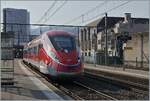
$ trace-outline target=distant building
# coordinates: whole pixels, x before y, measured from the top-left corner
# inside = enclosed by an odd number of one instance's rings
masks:
[[[111,56],[118,56],[122,58],[125,64],[126,61],[131,62],[131,61],[135,63],[137,58],[137,61],[141,61],[142,56],[140,55],[143,54],[143,61],[147,62],[149,57],[148,54],[148,45],[149,27],[149,19],[147,18],[132,18],[130,13],[125,13],[125,16],[123,17],[109,17],[107,18],[108,30],[107,29],[108,37],[108,55]],[[106,45],[105,42],[105,31],[104,33],[105,18],[104,18],[99,22],[98,26],[99,30],[98,28],[98,50],[104,50]],[[130,36],[131,36],[131,40],[126,41],[126,42],[121,43],[117,38],[118,38],[118,36],[124,35],[126,34]],[[143,49],[142,49],[141,48],[141,35],[142,33],[144,37],[143,41],[144,39],[143,45]],[[140,50],[143,50],[143,53],[142,51]],[[117,48],[119,47],[120,49]]]
[[[124,44],[124,64],[127,65],[131,65],[139,67],[141,67],[141,66],[144,67],[149,67],[149,32],[145,32],[147,31],[143,32],[136,32],[131,34],[132,38],[132,40],[126,41],[128,42]],[[143,63],[143,66],[142,66],[142,65]]]
[[[148,67],[149,59],[149,44],[148,46],[149,42],[149,19],[147,18],[132,18],[130,13],[126,13],[128,14],[125,14],[125,17],[123,22],[121,22],[117,23],[115,28],[114,29],[114,34],[115,32],[118,36],[121,33],[123,33],[127,32],[131,35],[132,39],[127,41],[127,42],[123,44],[123,50],[124,60],[124,64],[137,66],[138,67],[142,66],[143,67]]]
[[[94,59],[95,59],[94,56],[95,58],[95,53],[97,50],[97,27],[96,27],[98,23],[101,19],[98,19],[85,25],[86,26],[90,26],[88,27],[84,27],[80,28],[79,35],[79,41],[81,49],[82,55],[83,57],[84,55],[84,61],[88,62],[93,63]]]
[[[115,46],[115,35],[113,29],[114,28],[116,23],[117,23],[124,20],[124,18],[122,17],[107,17],[107,39],[108,53],[109,56],[113,54],[112,51],[113,48],[114,50]],[[105,35],[106,37],[105,32],[105,17],[103,17],[101,21],[97,24],[97,29],[98,27],[97,31],[98,35],[97,33],[98,39],[97,37],[98,46],[98,50],[103,50],[104,52],[106,44],[105,39],[106,41]]]
[[[117,56],[124,60],[124,62],[129,61],[133,61],[135,64],[136,58],[138,62],[142,60],[141,58],[143,57],[143,61],[145,62],[149,61],[148,58],[149,58],[148,51],[148,45],[149,27],[149,19],[147,18],[132,18],[130,13],[125,13],[125,16],[123,17],[107,17],[107,36],[108,56]],[[97,43],[95,43],[96,47],[96,53],[101,52],[99,51],[105,52],[106,43],[105,40],[105,17],[102,18],[97,20],[96,20],[91,23],[91,24],[94,23],[96,24],[93,26],[97,26],[96,31],[96,39]],[[92,54],[89,58],[89,55],[86,53],[95,53],[93,52],[92,43],[91,45],[88,43],[91,43],[91,40],[87,39],[85,42],[85,37],[86,37],[90,34],[91,36],[92,32],[86,34],[82,28],[80,31],[80,42],[82,50],[83,55],[86,61],[89,62],[94,62],[94,57]],[[130,37],[132,38],[125,42],[120,42],[119,37],[123,35],[123,36],[125,35],[132,36]],[[142,41],[140,40],[145,40],[143,42],[143,49],[141,49],[141,45]],[[90,51],[90,48],[87,51],[86,47],[91,47],[92,48]],[[141,34],[144,36],[143,39],[141,39]],[[140,55],[143,54],[143,56]],[[84,29],[86,29],[85,27]],[[85,34],[87,35],[84,35]],[[89,59],[90,58],[92,59]]]
[[[25,9],[20,9],[8,8],[4,8],[3,11],[3,15],[4,29],[3,28],[4,32],[13,31],[15,36],[13,37],[15,38],[14,43],[16,46],[23,45],[27,42],[29,41],[30,27],[31,26],[23,25],[11,25],[6,23],[12,23],[16,24],[14,23],[25,24],[29,24],[30,22],[30,16],[29,12]]]

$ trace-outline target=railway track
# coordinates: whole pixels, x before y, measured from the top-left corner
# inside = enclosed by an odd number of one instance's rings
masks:
[[[119,100],[117,99],[122,100],[133,100],[138,99],[143,100],[144,98],[144,100],[148,99],[148,94],[149,94],[148,92],[142,93],[144,92],[137,89],[131,89],[127,87],[120,85],[116,85],[109,83],[110,84],[106,83],[100,84],[101,82],[95,79],[91,79],[84,77],[82,79],[71,82],[73,83],[68,82],[64,83],[64,82],[57,85],[62,86],[59,88],[65,88],[65,90],[69,91],[71,95],[75,96],[74,98],[78,100],[78,98],[87,100]],[[92,81],[92,85],[91,83]],[[95,82],[95,86],[94,84]],[[76,97],[77,95],[77,99]]]
[[[126,75],[125,77],[125,75],[121,75],[113,73],[109,73],[104,71],[98,71],[90,69],[85,68],[85,72],[88,73],[89,73],[101,76],[102,77],[103,76],[107,77],[106,76],[109,78],[113,78],[115,80],[116,79],[121,80],[122,83],[122,81],[125,82],[123,81],[128,82],[126,81],[132,82],[129,84],[133,83],[135,84],[135,83],[139,85],[142,85],[149,86],[149,79],[145,78],[139,78]]]
[[[117,99],[104,93],[91,88],[87,86],[75,81],[74,83],[87,89],[97,93],[98,94],[104,98],[104,100],[117,100]]]
[[[91,88],[86,86],[87,85],[81,84],[82,83],[76,81],[72,82],[68,82],[70,83],[62,81],[60,84],[60,82],[56,82],[52,80],[51,80],[45,75],[41,73],[32,66],[27,64],[24,62],[23,62],[27,67],[31,67],[27,69],[29,69],[34,71],[33,73],[37,72],[35,73],[37,73],[49,82],[53,84],[54,86],[58,88],[71,97],[76,100],[101,100],[99,99],[104,100],[117,100],[117,99],[106,94],[102,92],[98,91],[95,90]],[[87,94],[88,92],[88,96]],[[73,88],[75,89],[72,89]]]
[[[133,89],[138,89],[138,91],[143,91],[141,92],[145,91],[143,92],[147,91],[145,92],[149,91],[149,85],[146,85],[133,82],[129,81],[127,81],[119,79],[112,77],[104,76],[99,74],[99,75],[89,72],[84,72],[85,76],[87,76],[87,77],[95,79],[100,80],[111,83],[115,85],[122,86],[132,89],[135,88]]]
[[[48,77],[43,74],[32,68],[32,70],[36,71],[37,73],[43,77],[48,81],[54,85],[56,87],[61,90],[65,93],[73,98],[73,99],[78,100],[119,100],[124,100],[137,99],[144,100],[149,98],[148,94],[150,94],[146,91],[143,90],[145,89],[139,89],[135,87],[135,88],[128,85],[128,86],[122,83],[114,83],[116,82],[115,80],[111,80],[107,78],[106,77],[103,81],[101,78],[101,77],[94,75],[86,73],[85,73],[84,77],[81,77],[80,79],[70,82],[62,82],[60,83],[51,81]]]
[[[89,87],[79,82],[75,81],[74,81],[70,83],[66,82],[65,84],[64,82],[60,84],[57,85],[58,88],[64,91],[68,94],[70,95],[70,93],[72,97],[77,100],[117,100],[117,99],[104,93],[91,88],[92,87]]]
[[[122,100],[136,100],[134,99],[139,100],[139,99],[141,100],[145,100],[149,99],[149,92],[147,88],[146,90],[144,89],[139,88],[138,90],[137,86],[129,85],[124,84],[124,82],[118,82],[112,79],[104,78],[106,79],[99,77],[101,76],[92,75],[88,74],[88,76],[85,72],[84,78],[83,76],[81,80],[79,80],[77,81],[83,83],[81,84],[86,84],[87,86],[97,90],[98,91],[100,91],[108,95],[112,96],[117,99]],[[92,84],[90,83],[87,82],[92,82]]]

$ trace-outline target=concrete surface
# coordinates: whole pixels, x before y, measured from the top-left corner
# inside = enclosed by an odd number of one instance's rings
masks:
[[[149,79],[149,71],[140,70],[132,69],[127,69],[123,70],[123,68],[119,67],[115,67],[111,66],[113,67],[110,66],[96,65],[96,68],[94,64],[84,64],[84,68],[98,70],[99,71],[103,71],[107,72],[112,73],[123,75],[128,75],[129,76],[136,77],[140,78]]]
[[[15,61],[14,76],[15,84],[13,85],[3,85],[1,88],[1,99],[4,100],[36,100],[34,99],[43,100],[63,100],[63,97],[62,97],[56,93],[55,92],[53,88],[53,90],[46,85],[41,81],[40,80],[41,77],[36,75],[35,75],[22,65],[20,61],[16,60]],[[58,92],[57,90],[56,92]]]

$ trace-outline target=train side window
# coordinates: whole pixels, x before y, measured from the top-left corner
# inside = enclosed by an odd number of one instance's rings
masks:
[[[36,45],[35,47],[35,53],[37,56],[38,53],[38,49]]]
[[[29,53],[31,53],[30,48],[28,49]]]
[[[32,54],[34,54],[34,47],[30,48],[32,49],[31,52],[32,50]]]
[[[35,55],[35,47],[33,47],[33,52]]]
[[[31,54],[33,54],[33,47],[31,47]]]
[[[34,47],[34,54],[36,54],[36,47]]]
[[[43,48],[43,44],[39,44],[39,48]]]

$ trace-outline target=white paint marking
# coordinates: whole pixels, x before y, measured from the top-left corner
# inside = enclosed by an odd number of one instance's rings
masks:
[[[38,79],[37,78],[33,76],[31,76],[35,74],[32,73],[23,66],[19,60],[18,62],[21,68],[27,75],[32,75],[28,78],[41,90],[41,91],[48,99],[52,99],[55,100],[53,99],[58,100],[64,100],[62,98],[53,91],[50,89],[48,88],[50,87],[48,87]]]

